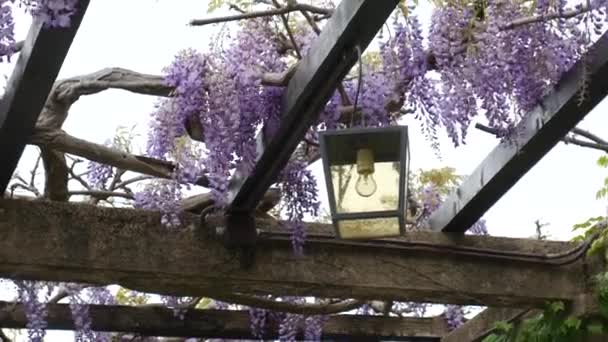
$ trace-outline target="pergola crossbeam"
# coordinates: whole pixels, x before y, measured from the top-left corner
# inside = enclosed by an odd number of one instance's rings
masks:
[[[71,25],[67,28],[44,28],[42,19],[34,19],[19,55],[17,62],[0,103],[0,154],[2,158],[0,165],[0,195],[4,193],[37,121],[38,117],[41,112],[87,9],[89,4],[89,0],[79,0],[76,8],[76,12],[71,18]]]
[[[226,249],[221,241],[212,233],[223,222],[220,218],[200,228],[197,217],[183,217],[188,227],[179,231],[168,231],[160,222],[160,213],[129,209],[106,208],[80,204],[19,200],[1,200],[0,206],[0,277],[19,279],[77,282],[101,285],[118,284],[138,291],[185,296],[210,296],[229,293],[267,294],[281,296],[314,296],[324,298],[351,298],[500,306],[540,306],[549,300],[570,300],[585,290],[587,270],[582,260],[574,260],[570,265],[556,266],[522,260],[507,260],[502,257],[482,257],[469,253],[455,253],[450,250],[467,247],[473,250],[495,250],[501,253],[556,255],[579,248],[577,243],[460,235],[416,232],[402,238],[371,244],[354,245],[327,235],[311,234],[306,244],[304,257],[293,256],[289,234],[265,233],[260,236],[256,264],[249,270],[241,270],[236,252]],[[267,232],[282,230],[275,220],[256,220],[256,227]],[[310,231],[331,231],[330,225],[310,224]]]
[[[510,322],[529,317],[532,314],[538,313],[538,310],[507,308],[488,308],[483,311],[460,327],[452,331],[442,338],[440,342],[460,342],[464,341],[471,342],[478,342],[491,333],[495,328],[495,324],[501,321],[506,322]]]
[[[190,309],[185,312],[183,319],[175,315],[173,309],[157,306],[146,305],[138,307],[119,305],[89,305],[89,312],[92,330],[102,332],[121,332],[149,336],[218,338],[235,339],[257,339],[251,334],[249,315],[248,311],[209,310]],[[445,323],[442,317],[426,318],[407,318],[349,315],[333,315],[328,317],[323,329],[323,338],[363,339],[370,341],[385,339],[408,341],[438,342],[447,331]],[[25,329],[28,322],[23,304],[6,302],[0,302],[0,326],[4,328],[17,329]],[[48,313],[46,320],[49,330],[71,330],[75,329],[70,309],[68,304],[47,304],[46,308]],[[278,327],[272,326],[273,322],[269,322],[264,338],[269,339],[277,338]]]
[[[516,129],[515,137],[513,142],[500,143],[471,174],[430,217],[429,221],[432,231],[465,232],[548,152],[608,94],[608,33],[605,33],[591,48],[587,58],[583,58],[577,62],[573,68],[564,75],[551,94],[545,97],[540,105],[533,111],[526,115]],[[585,100],[579,104],[579,90],[584,82],[586,86]]]

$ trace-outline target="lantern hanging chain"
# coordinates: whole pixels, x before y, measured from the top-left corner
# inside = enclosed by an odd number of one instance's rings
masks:
[[[363,80],[362,75],[363,77],[362,64],[362,55],[361,48],[359,44],[354,47],[357,53],[358,61],[358,81],[354,100],[353,109],[353,113],[351,119],[350,127],[353,127],[354,123],[354,119],[357,113],[358,102],[359,96],[361,89]],[[361,123],[364,128],[365,126],[365,118],[362,112],[361,114]]]

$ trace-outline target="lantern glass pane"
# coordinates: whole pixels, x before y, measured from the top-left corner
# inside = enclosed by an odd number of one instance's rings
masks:
[[[348,239],[378,238],[396,236],[400,235],[399,219],[396,217],[389,217],[387,218],[377,218],[348,220],[342,220],[337,222],[337,227],[341,238]]]
[[[399,200],[399,162],[376,162],[374,165],[374,172],[371,177],[376,186],[375,192],[371,196],[367,197],[361,196],[357,191],[357,182],[360,182],[359,189],[365,191],[370,189],[372,180],[358,174],[356,164],[350,165],[334,165],[330,167],[331,172],[333,189],[336,203],[336,213],[370,212],[379,211],[398,210]]]

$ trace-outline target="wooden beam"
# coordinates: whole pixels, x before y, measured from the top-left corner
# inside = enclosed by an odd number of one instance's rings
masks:
[[[581,60],[568,72],[563,76],[553,92],[544,98],[541,104],[533,111],[527,114],[517,128],[515,143],[508,144],[500,143],[462,184],[430,217],[429,222],[433,231],[462,232],[467,230],[494,204],[530,169],[595,107],[608,93],[608,33],[605,33],[590,50],[589,57]],[[579,104],[579,88],[584,82],[587,91],[584,103]],[[582,70],[588,67],[588,74]]]
[[[460,327],[454,330],[442,338],[440,342],[460,342],[464,341],[471,342],[479,342],[493,331],[497,322],[502,321],[510,322],[518,320],[524,317],[528,317],[532,314],[539,314],[539,310],[520,309],[508,308],[487,308]]]
[[[231,211],[252,212],[285,165],[305,134],[317,119],[322,107],[326,104],[339,82],[355,63],[357,54],[354,46],[358,45],[363,52],[397,5],[398,0],[343,0],[338,6],[318,37],[312,44],[311,53],[305,56],[299,63],[286,91],[284,108],[282,113],[280,127],[265,147],[254,168],[246,178],[241,174],[235,175],[231,182],[229,198]],[[260,136],[259,141],[263,140]]]
[[[0,102],[0,155],[2,155],[2,162],[0,166],[0,193],[4,193],[10,179],[16,167],[27,142],[34,129],[35,124],[48,96],[83,18],[90,0],[79,0],[76,11],[71,20],[71,26],[67,28],[44,28],[41,19],[34,19],[20,53],[14,70],[9,80],[4,94]]]
[[[90,305],[89,310],[92,324],[91,328],[95,331],[132,333],[146,336],[189,337],[238,339],[255,339],[250,330],[249,315],[247,311],[207,310],[187,310],[183,320],[175,316],[173,310],[157,306],[146,307]],[[323,330],[323,338],[341,338],[375,340],[386,338],[393,340],[437,341],[448,331],[442,317],[426,318],[407,318],[348,315],[333,315],[328,317]],[[4,328],[17,329],[26,329],[27,320],[23,305],[0,301],[0,326]],[[47,329],[56,330],[73,330],[74,326],[70,309],[68,304],[48,304]],[[275,322],[270,322],[264,339],[277,339],[278,328]]]
[[[99,284],[119,284],[138,291],[189,296],[210,296],[229,292],[336,298],[352,298],[500,306],[541,306],[548,300],[570,300],[586,288],[586,272],[583,261],[579,260],[564,266],[544,265],[542,256],[535,261],[527,259],[508,260],[503,256],[521,253],[576,255],[568,252],[580,245],[576,243],[419,232],[410,233],[404,238],[371,242],[357,242],[338,240],[328,236],[309,234],[304,257],[293,256],[289,234],[265,233],[258,237],[257,261],[251,269],[241,270],[236,252],[226,249],[213,232],[220,224],[210,223],[200,228],[197,216],[184,217],[189,226],[181,230],[169,230],[160,224],[160,214],[141,210],[96,207],[84,204],[15,200],[0,200],[0,277]],[[256,226],[262,230],[275,231],[280,229],[276,221],[256,220]],[[313,231],[329,230],[330,225],[312,224],[308,227]],[[491,250],[498,254],[479,257],[474,251]]]

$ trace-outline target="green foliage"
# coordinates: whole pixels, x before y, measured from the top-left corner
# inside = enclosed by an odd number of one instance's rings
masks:
[[[604,180],[602,188],[596,193],[596,198],[599,199],[603,199],[608,197],[608,178],[607,176]],[[597,164],[599,166],[603,168],[608,168],[608,157],[607,155],[603,155],[598,159]]]
[[[595,277],[596,284],[596,288],[598,293],[599,306],[600,312],[603,318],[608,319],[608,272],[603,272]]]
[[[252,5],[252,1],[248,0],[234,0],[229,2],[224,0],[209,0],[208,3],[208,13],[214,12],[215,11],[223,6],[223,5],[228,4],[232,4],[246,11],[249,10]]]
[[[377,50],[371,50],[373,51],[368,51],[364,53],[363,52],[362,59],[363,64],[367,66],[373,70],[380,70],[382,66],[382,58],[379,51]],[[354,67],[353,70],[355,69]]]
[[[421,188],[431,185],[442,195],[446,195],[457,186],[458,186],[463,177],[456,174],[456,169],[449,167],[442,167],[444,168],[425,170],[419,170],[414,176],[414,184]]]
[[[543,313],[535,317],[523,321],[516,326],[511,323],[505,322],[498,322],[495,326],[495,332],[483,339],[483,342],[556,342],[579,341],[586,335],[586,329],[590,326],[579,318],[568,315],[566,308],[563,302],[552,302],[547,305]]]
[[[113,139],[112,145],[117,148],[128,153],[132,153],[132,145],[133,141],[138,135],[134,133],[135,125],[129,128],[122,126],[118,126],[115,135]]]
[[[207,309],[213,304],[213,300],[209,298],[202,298],[195,307],[195,309]]]
[[[145,294],[141,294],[133,295],[133,292],[125,288],[120,287],[116,294],[115,298],[118,304],[123,305],[131,305],[133,306],[146,304],[149,298],[149,296]]]
[[[595,254],[600,248],[604,246],[604,242],[606,238],[607,234],[607,230],[602,230],[602,226],[598,224],[606,221],[606,217],[602,216],[598,216],[596,217],[592,217],[585,221],[574,225],[573,231],[582,230],[583,232],[571,240],[580,242],[589,238],[594,234],[599,233],[602,235],[597,239],[595,240],[588,252],[589,256]]]
[[[482,342],[555,342],[582,341],[588,336],[608,333],[608,272],[602,272],[594,277],[596,294],[599,305],[599,317],[592,315],[581,317],[576,317],[569,315],[568,309],[563,302],[553,302],[548,304],[542,314],[522,321],[517,325],[507,322],[497,322],[492,334],[484,338]],[[606,252],[606,233],[608,229],[604,229],[598,223],[606,221],[606,217],[593,217],[584,222],[575,225],[573,230],[586,230],[583,234],[574,239],[579,240],[587,238],[592,234],[600,231],[600,235],[595,241],[588,253],[593,254]]]

